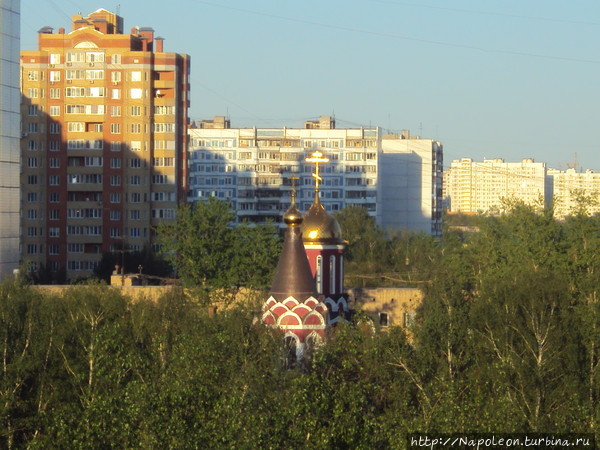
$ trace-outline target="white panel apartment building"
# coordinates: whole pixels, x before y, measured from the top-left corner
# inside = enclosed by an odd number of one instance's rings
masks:
[[[0,279],[4,278],[18,268],[20,256],[19,242],[20,234],[20,92],[19,76],[20,26],[20,0],[0,0],[0,151]]]
[[[575,212],[579,206],[578,203],[580,197],[591,199],[591,203],[586,205],[588,214],[596,214],[600,213],[600,174],[590,170],[583,172],[578,172],[572,168],[565,171],[553,169],[548,169],[548,175],[551,181],[552,191],[552,197],[554,201],[554,215],[558,218],[562,218]]]
[[[520,162],[506,162],[502,159],[486,159],[482,162],[476,162],[469,158],[452,161],[450,169],[445,173],[445,197],[451,212],[470,213],[480,213],[502,209],[502,199],[518,199],[528,204],[538,204],[540,199],[547,200],[548,186],[546,176],[546,164],[536,162],[532,159],[524,159]]]
[[[239,220],[263,221],[267,219],[279,220],[289,205],[292,180],[296,177],[297,202],[300,209],[306,211],[312,202],[314,181],[312,174],[314,166],[305,162],[305,158],[316,149],[321,150],[330,161],[321,167],[322,183],[320,187],[321,202],[328,211],[336,212],[350,205],[361,205],[384,227],[402,227],[437,234],[441,231],[441,208],[432,215],[432,192],[439,192],[441,201],[441,145],[435,145],[439,163],[439,179],[432,176],[431,140],[425,146],[429,145],[429,156],[421,159],[422,166],[415,165],[417,152],[396,143],[403,137],[393,136],[383,138],[379,128],[335,128],[335,121],[326,115],[317,120],[306,122],[303,128],[230,128],[228,121],[221,117],[200,123],[202,128],[189,130],[190,151],[189,174],[190,201],[196,201],[209,196],[214,196],[231,202]],[[383,188],[395,190],[394,195],[383,195]],[[404,216],[416,211],[418,216],[413,220]],[[384,164],[390,164],[391,169],[381,170]],[[415,181],[416,189],[406,188]],[[390,179],[381,179],[385,172]],[[409,202],[424,202],[415,206]],[[431,186],[439,181],[437,188]],[[388,140],[394,144],[387,145]]]

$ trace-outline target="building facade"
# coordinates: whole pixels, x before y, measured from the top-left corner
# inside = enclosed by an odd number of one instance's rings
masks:
[[[20,257],[19,242],[20,230],[19,226],[20,208],[20,152],[19,148],[20,130],[19,124],[20,120],[19,61],[20,39],[20,0],[0,0],[0,130],[0,280],[11,274],[18,268]]]
[[[305,160],[315,149],[319,149],[330,161],[323,168],[319,194],[321,203],[327,212],[333,213],[351,205],[363,206],[381,225],[437,233],[437,220],[441,221],[441,201],[439,207],[439,220],[437,214],[437,200],[432,198],[432,194],[441,190],[441,144],[430,140],[406,139],[403,146],[396,143],[403,138],[383,137],[379,128],[335,128],[335,119],[324,115],[318,120],[305,122],[303,128],[231,128],[229,121],[222,117],[200,122],[200,128],[189,129],[190,149],[189,200],[193,202],[212,195],[231,203],[239,220],[263,221],[267,219],[279,221],[284,211],[289,207],[292,182],[296,185],[298,208],[306,212],[314,201],[314,179],[311,174],[313,168]],[[418,210],[419,218],[414,220],[404,216]],[[412,160],[421,161],[417,166]],[[404,201],[399,208],[397,201]],[[394,170],[387,168],[392,163]],[[434,175],[439,168],[439,176]]]
[[[382,139],[382,150],[379,160],[379,202],[382,207],[382,224],[384,228],[398,228],[423,232],[439,237],[442,233],[443,193],[443,146],[440,142],[430,139],[423,139],[416,137],[411,137],[408,130],[399,135],[384,135]]]
[[[571,168],[564,171],[553,169],[548,169],[548,176],[551,182],[555,218],[562,218],[576,212],[581,207],[580,202],[583,198],[587,202],[585,206],[588,214],[600,214],[600,174],[588,169],[584,172],[577,172],[575,169]]]
[[[187,193],[187,136],[190,58],[186,55],[164,52],[163,38],[155,36],[152,28],[133,28],[130,33],[123,33],[123,18],[101,8],[87,17],[73,15],[71,32],[44,27],[38,33],[38,50],[21,52],[22,131],[21,148],[22,157],[23,213],[22,217],[23,257],[34,271],[44,268],[54,276],[65,271],[68,279],[91,275],[104,252],[119,250],[140,250],[152,240],[152,229],[159,221],[173,219],[178,201],[184,201]]]
[[[469,158],[452,161],[449,171],[445,172],[444,181],[445,195],[448,207],[451,212],[473,214],[501,210],[503,206],[503,199],[516,199],[532,205],[548,202],[549,187],[546,176],[546,164],[537,162],[532,159],[524,159],[520,162],[506,162],[502,159],[486,159],[482,162],[476,162]]]

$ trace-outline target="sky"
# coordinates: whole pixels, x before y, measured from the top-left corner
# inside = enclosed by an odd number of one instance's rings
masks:
[[[443,142],[445,167],[458,158],[504,158],[507,162],[530,158],[561,170],[570,167],[600,171],[600,111],[600,2],[596,0],[326,0],[170,0],[114,0],[110,2],[79,0],[21,0],[21,49],[37,49],[37,31],[44,26],[71,29],[71,15],[81,12],[84,16],[102,7],[123,16],[126,31],[135,26],[155,28],[155,35],[163,37],[165,51],[191,54],[191,119],[209,119],[216,115],[230,116],[232,127],[302,127],[304,121],[323,115],[335,115],[337,127],[379,126],[386,132],[409,130],[411,134]]]

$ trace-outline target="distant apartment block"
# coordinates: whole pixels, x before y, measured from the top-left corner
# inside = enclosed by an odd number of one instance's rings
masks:
[[[548,185],[546,175],[546,167],[545,163],[536,162],[532,159],[524,159],[520,162],[506,162],[502,159],[486,159],[482,162],[476,162],[469,158],[463,158],[452,162],[444,177],[445,197],[449,211],[459,213],[475,214],[502,210],[502,199],[517,199],[532,205],[548,202]]]
[[[379,201],[383,208],[382,223],[383,227],[389,227],[420,231],[436,236],[441,236],[442,231],[443,193],[443,145],[438,141],[410,136],[408,130],[399,135],[384,135],[382,139],[382,150],[379,160]]]
[[[583,172],[578,172],[572,168],[564,171],[553,169],[549,169],[547,173],[551,183],[555,217],[562,218],[575,212],[579,206],[578,202],[585,197],[590,202],[586,205],[588,214],[600,214],[600,174],[590,170]]]
[[[152,227],[164,220],[173,220],[178,201],[185,201],[187,194],[187,136],[190,60],[187,55],[167,52],[163,50],[163,38],[154,35],[154,29],[136,27],[124,34],[122,17],[101,9],[85,17],[79,14],[72,17],[72,32],[60,28],[56,34],[50,26],[38,31],[38,50],[21,52],[22,134],[21,144],[22,164],[22,209],[23,257],[33,271],[44,268],[55,276],[66,272],[67,278],[83,277],[91,274],[105,252],[117,250],[139,250],[152,242]]]
[[[19,79],[20,19],[20,0],[0,0],[0,136],[0,280],[11,274],[19,267],[20,255],[19,243],[20,231],[19,223],[20,211],[20,181],[19,177],[20,169],[20,102]]]
[[[304,128],[231,128],[228,120],[221,116],[200,122],[200,128],[190,129],[189,200],[193,202],[212,195],[231,202],[239,220],[263,221],[269,219],[278,221],[289,206],[291,186],[295,184],[297,192],[296,202],[301,210],[305,211],[310,207],[314,194],[313,166],[305,162],[306,157],[317,148],[331,161],[322,165],[321,202],[328,212],[337,212],[350,205],[363,206],[382,226],[424,231],[437,235],[441,230],[441,169],[441,144],[430,140],[408,139],[404,136],[382,136],[380,128],[336,128],[334,118],[322,115],[318,120],[304,122]],[[406,214],[414,214],[415,218],[407,218]],[[438,192],[439,198],[431,199]],[[395,192],[383,193],[389,189]]]

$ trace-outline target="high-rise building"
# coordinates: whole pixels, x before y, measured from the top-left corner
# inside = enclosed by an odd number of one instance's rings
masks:
[[[200,128],[189,129],[190,148],[189,201],[196,201],[209,196],[214,196],[230,202],[239,220],[263,221],[267,219],[280,220],[284,211],[290,206],[290,191],[294,181],[297,193],[296,202],[300,210],[307,211],[313,203],[314,191],[313,167],[304,160],[317,148],[330,160],[320,175],[323,179],[319,189],[320,201],[327,212],[337,212],[350,205],[361,205],[384,227],[423,231],[437,235],[441,232],[441,204],[436,196],[441,195],[442,144],[431,140],[403,139],[407,135],[382,137],[380,128],[336,128],[334,118],[327,116],[305,122],[303,128],[230,128],[230,121],[221,116],[208,121],[200,121]]]
[[[187,55],[163,51],[163,38],[156,36],[153,29],[136,27],[124,34],[122,17],[100,8],[87,17],[73,15],[71,33],[61,27],[56,34],[50,26],[38,30],[38,50],[21,52],[22,105],[22,209],[23,257],[33,271],[44,268],[57,279],[65,271],[67,279],[87,276],[95,268],[104,252],[119,250],[139,250],[152,242],[152,229],[159,221],[173,219],[177,202],[185,200],[187,193],[187,135],[190,59]]]
[[[381,223],[384,228],[397,228],[420,231],[439,237],[442,233],[442,221],[443,145],[438,141],[411,136],[407,129],[401,135],[384,135],[382,139],[382,150],[379,160],[379,201],[382,211],[382,219]]]
[[[548,176],[551,180],[553,204],[555,217],[562,218],[574,213],[580,206],[585,206],[588,214],[596,214],[600,213],[600,174],[588,169],[584,172],[577,172],[575,169],[571,168],[564,171],[553,169],[548,169]],[[583,201],[584,205],[578,203]]]
[[[542,200],[542,206],[548,202],[549,187],[546,176],[546,164],[529,159],[524,159],[520,162],[506,162],[502,159],[486,159],[482,162],[476,162],[469,158],[452,161],[451,166],[444,176],[445,194],[450,211],[470,214],[501,210],[503,199],[516,199],[532,205],[539,204]]]
[[[20,152],[19,148],[20,130],[20,120],[19,61],[20,39],[20,0],[0,0],[0,142],[0,279],[4,278],[18,268],[20,256],[19,247],[20,182],[19,178],[20,168]]]

